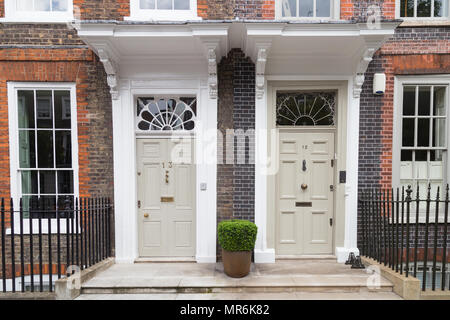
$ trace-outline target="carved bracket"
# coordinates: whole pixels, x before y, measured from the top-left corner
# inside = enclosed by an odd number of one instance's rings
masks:
[[[211,99],[216,99],[217,97],[217,86],[218,82],[217,75],[217,62],[215,48],[210,47],[207,49],[208,69],[208,80],[209,94]]]
[[[98,55],[100,59],[104,66],[105,71],[107,74],[107,82],[110,88],[110,92],[112,100],[117,100],[119,97],[118,84],[117,67],[117,63],[113,60],[105,49],[100,48],[99,50],[98,48]]]
[[[377,47],[369,47],[367,48],[366,48],[360,61],[358,64],[357,69],[356,75],[353,80],[353,94],[354,98],[360,98],[360,95],[362,91],[362,86],[364,82],[365,77],[364,75],[369,65],[373,58],[373,56],[377,49]]]
[[[259,48],[257,53],[256,66],[255,92],[257,100],[258,99],[262,99],[264,95],[265,74],[265,70],[267,59],[267,48]]]

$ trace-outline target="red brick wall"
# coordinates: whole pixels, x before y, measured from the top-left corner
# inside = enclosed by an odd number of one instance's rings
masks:
[[[81,19],[86,20],[123,20],[123,17],[130,15],[130,0],[73,0],[74,10],[75,12],[75,6],[80,8]]]
[[[76,82],[79,162],[79,186],[80,196],[112,195],[112,143],[101,139],[109,140],[112,136],[110,102],[103,67],[93,52],[86,48],[56,49],[26,49],[13,48],[0,50],[0,173],[2,177],[0,181],[0,195],[9,197],[9,153],[7,81],[42,82]],[[110,166],[111,172],[102,172]],[[103,130],[100,135],[98,130]]]
[[[368,7],[375,5],[380,8],[381,14],[383,19],[395,19],[395,0],[340,0],[340,11],[341,19],[348,20],[353,20],[351,19],[360,20],[365,20],[367,13]]]
[[[4,17],[4,0],[0,0],[0,17]]]

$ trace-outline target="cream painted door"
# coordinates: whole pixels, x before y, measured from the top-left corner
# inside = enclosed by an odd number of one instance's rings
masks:
[[[139,236],[139,246],[140,256],[155,257],[186,257],[195,256],[195,165],[193,160],[194,152],[194,139],[180,139],[178,143],[168,139],[137,139],[137,158],[138,204]]]
[[[277,255],[327,254],[332,254],[332,225],[334,197],[333,193],[334,185],[334,170],[331,162],[334,157],[334,133],[288,133],[280,132],[279,153],[280,166],[277,181],[278,202],[277,207]]]

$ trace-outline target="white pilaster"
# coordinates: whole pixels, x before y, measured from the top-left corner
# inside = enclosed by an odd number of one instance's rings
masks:
[[[360,99],[359,94],[355,95],[355,84],[349,82],[348,91],[347,130],[347,155],[346,174],[345,197],[345,228],[344,247],[336,247],[336,254],[338,262],[345,262],[350,252],[354,252],[356,256],[359,255],[359,251],[357,247],[357,217],[358,185],[358,168],[359,146],[359,119]],[[354,77],[351,81],[355,81]]]
[[[197,120],[199,126],[197,126],[197,143],[196,147],[197,171],[197,215],[196,219],[197,223],[196,231],[197,235],[196,252],[196,261],[199,263],[212,263],[216,262],[216,231],[217,227],[216,223],[217,211],[216,207],[217,189],[216,185],[217,167],[217,131],[216,127],[217,121],[217,99],[210,96],[210,86],[200,88],[199,96],[200,104],[204,104],[199,109]],[[206,182],[206,190],[201,190],[200,185]]]
[[[128,85],[128,81],[121,81],[120,94],[118,99],[112,99],[113,119],[113,129],[114,178],[115,234],[116,262],[121,263],[132,263],[138,255],[137,235],[138,233],[134,207],[136,203],[135,182],[135,163],[134,123],[133,114],[133,110],[130,106],[130,93]]]

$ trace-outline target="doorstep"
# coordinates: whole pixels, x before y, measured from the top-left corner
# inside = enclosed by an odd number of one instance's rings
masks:
[[[116,264],[82,284],[81,294],[140,294],[221,293],[270,293],[293,292],[345,292],[349,293],[374,292],[392,292],[393,285],[381,276],[379,288],[368,286],[368,280],[371,275],[360,269],[352,269],[346,265],[338,263],[334,260],[282,260],[272,264],[252,264],[251,271],[248,276],[238,279],[228,277],[224,274],[222,263],[201,264],[191,263],[152,263]]]

